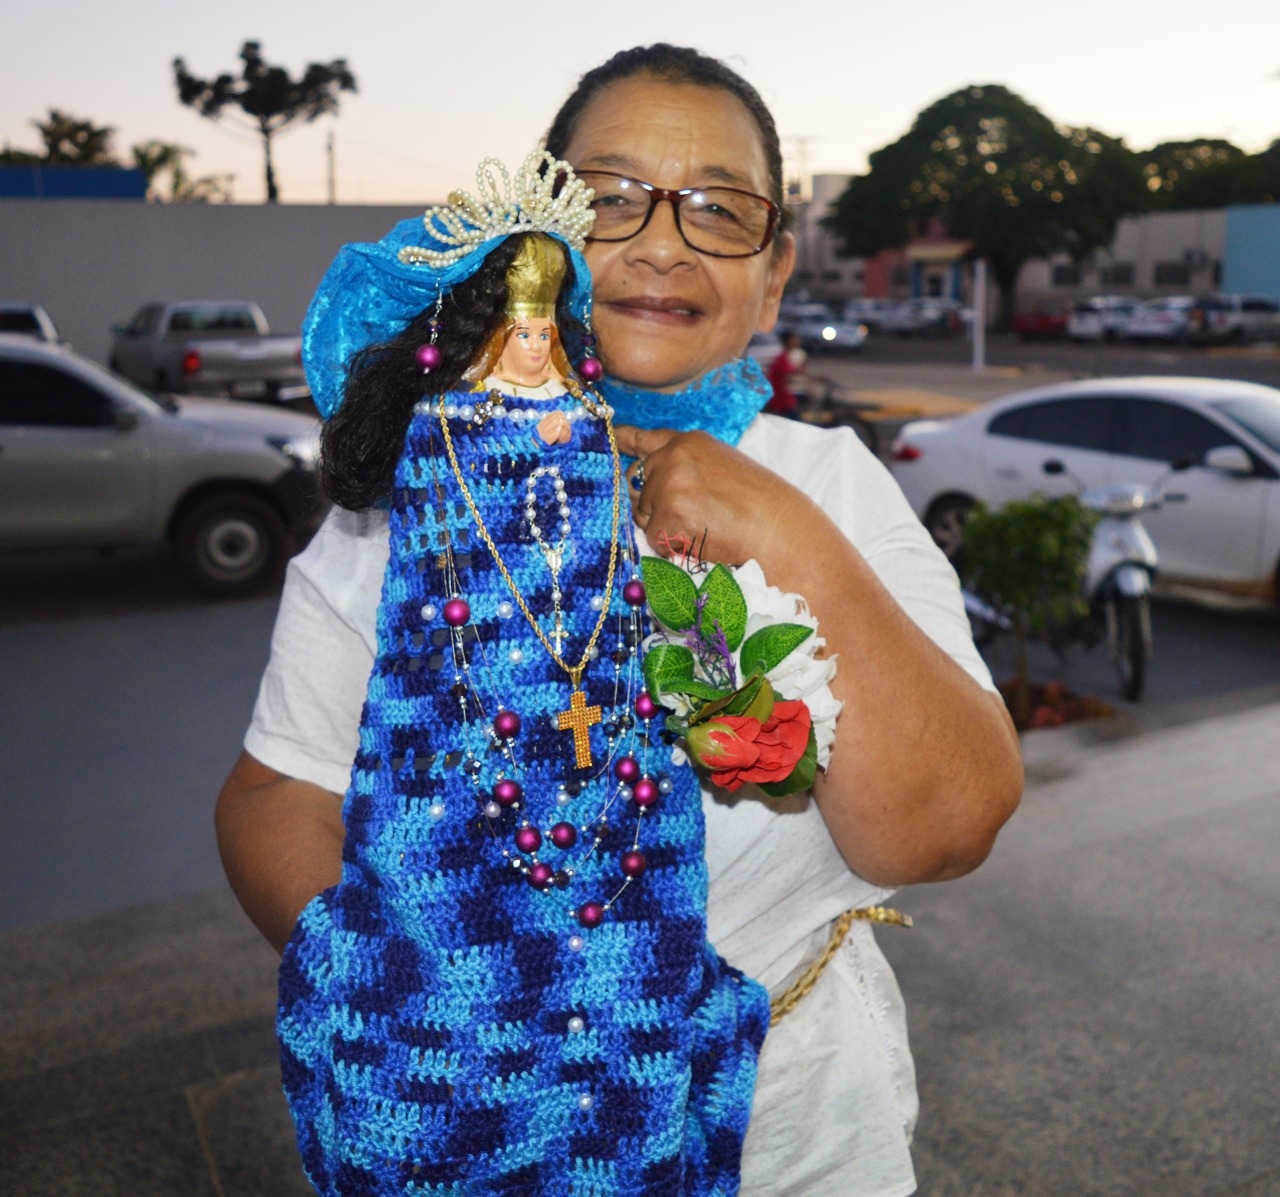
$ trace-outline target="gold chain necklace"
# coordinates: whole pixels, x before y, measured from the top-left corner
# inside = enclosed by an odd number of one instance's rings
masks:
[[[580,391],[570,387],[570,393],[592,414],[604,420],[611,453],[613,481],[612,517],[609,562],[602,606],[594,628],[576,665],[569,664],[545,634],[516,584],[485,524],[459,464],[444,409],[444,395],[440,396],[437,411],[449,463],[467,507],[479,533],[522,613],[551,658],[569,677],[573,688],[569,709],[559,713],[559,728],[573,732],[577,768],[585,768],[591,765],[588,728],[601,721],[602,713],[600,706],[588,706],[581,688],[581,678],[609,615],[616,572],[621,501],[621,465],[609,409],[604,403],[598,408]]]

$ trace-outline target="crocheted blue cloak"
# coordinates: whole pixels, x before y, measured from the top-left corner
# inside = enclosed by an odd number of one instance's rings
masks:
[[[589,730],[592,765],[576,768],[572,734],[559,729],[572,687],[525,619],[477,527],[447,455],[435,406],[418,405],[396,476],[376,653],[344,815],[347,832],[342,880],[305,909],[281,962],[278,1024],[283,1077],[307,1174],[323,1195],[725,1197],[738,1192],[740,1157],[769,1010],[766,991],[722,961],[706,939],[705,835],[698,782],[688,767],[673,768],[659,718],[636,718],[643,616],[621,596],[624,583],[637,577],[626,494],[616,497],[606,426],[567,395],[537,408],[539,415],[556,406],[573,416],[568,444],[542,445],[520,399],[475,410],[483,394],[447,395],[448,425],[460,472],[517,588],[549,637],[555,601],[545,548],[567,545],[559,578],[567,662],[577,663],[604,609],[607,618],[581,687],[601,718]],[[620,507],[617,574],[607,608],[591,597],[606,595],[615,501]],[[495,730],[501,709],[519,715],[520,730],[508,740]],[[584,926],[578,914],[588,901],[606,905],[600,925]],[[464,624],[446,621],[446,604],[461,596],[469,607]],[[622,858],[637,850],[644,874],[629,880]],[[652,789],[626,783],[625,757]],[[634,798],[655,788],[657,802],[643,807]]]

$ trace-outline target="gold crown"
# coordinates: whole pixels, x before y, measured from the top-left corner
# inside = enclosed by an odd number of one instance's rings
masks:
[[[523,232],[555,233],[575,249],[581,250],[595,217],[590,205],[595,193],[576,176],[571,166],[543,150],[535,150],[524,160],[513,181],[505,165],[493,157],[482,160],[476,174],[478,196],[461,190],[451,193],[448,204],[427,209],[423,220],[432,241],[452,248],[440,250],[417,247],[402,247],[398,256],[403,263],[423,263],[439,268],[453,264],[493,237]]]
[[[565,255],[561,247],[546,235],[534,235],[526,240],[505,275],[509,293],[506,314],[510,319],[554,319],[556,302],[566,271]]]

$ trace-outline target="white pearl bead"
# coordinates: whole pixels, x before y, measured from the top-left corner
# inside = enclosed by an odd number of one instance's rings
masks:
[[[434,620],[437,614],[437,609],[435,605],[431,604],[423,606],[420,613],[423,620],[428,621]]]
[[[496,802],[489,802],[484,808],[484,814],[490,819],[494,819],[499,817],[501,813],[501,806]]]
[[[576,934],[569,937],[567,944],[569,950],[576,953],[582,951],[585,945],[584,938]]]
[[[589,1094],[581,1094],[578,1099],[578,1105],[579,1109],[585,1112],[590,1110],[594,1104],[594,1098]]]
[[[557,804],[563,806],[568,804],[571,800],[570,796],[566,790],[560,790],[556,795],[556,800]]]
[[[510,618],[514,613],[514,607],[512,603],[508,601],[503,601],[498,604],[496,611],[498,617],[505,620]]]
[[[590,601],[590,606],[593,611],[599,611],[603,609],[604,605],[604,599],[602,595],[593,595]]]
[[[446,812],[445,806],[441,803],[437,802],[432,804],[429,809],[429,814],[432,819],[437,821],[443,818]]]
[[[585,1022],[581,1017],[576,1016],[569,1018],[567,1026],[569,1032],[576,1035],[582,1033],[585,1028]]]
[[[524,654],[522,649],[516,647],[509,650],[508,657],[511,664],[519,664],[523,662],[524,658]]]
[[[464,404],[458,409],[458,413],[461,418],[466,421],[470,421],[474,417],[475,411],[473,404]]]

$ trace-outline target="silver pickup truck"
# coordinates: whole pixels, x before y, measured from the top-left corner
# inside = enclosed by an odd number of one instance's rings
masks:
[[[144,387],[162,392],[282,401],[306,397],[308,392],[301,364],[299,337],[270,335],[265,317],[257,304],[241,301],[150,303],[139,309],[128,324],[114,326],[110,368]]]

